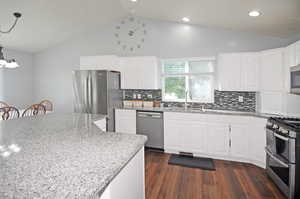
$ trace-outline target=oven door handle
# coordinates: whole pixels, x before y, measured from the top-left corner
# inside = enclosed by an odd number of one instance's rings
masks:
[[[290,139],[288,138],[287,138],[274,132],[274,136],[282,140],[287,141]]]
[[[272,154],[273,153],[269,151],[269,148],[268,150],[266,146],[265,151],[266,153],[273,159],[279,163],[283,166],[288,168],[290,166],[284,162]]]

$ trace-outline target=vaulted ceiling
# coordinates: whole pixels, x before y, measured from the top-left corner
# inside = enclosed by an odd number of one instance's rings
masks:
[[[283,38],[292,36],[300,33],[300,0],[140,0],[134,5],[128,0],[25,0],[0,0],[0,29],[6,29],[13,21],[12,13],[16,11],[21,12],[23,16],[15,30],[10,35],[0,35],[0,44],[10,48],[30,52],[37,52],[55,45],[77,34],[83,33],[103,24],[110,23],[126,15],[130,9],[134,8],[136,15],[147,18],[161,20],[180,22],[182,17],[190,17],[190,24],[198,24],[210,27],[231,29],[232,30],[250,32]],[[259,10],[262,16],[255,18],[248,17],[248,12],[252,10]]]

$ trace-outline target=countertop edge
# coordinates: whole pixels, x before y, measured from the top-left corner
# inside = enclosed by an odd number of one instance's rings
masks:
[[[147,140],[147,137],[145,136],[143,136],[144,138],[144,139],[141,144],[139,144],[136,148],[135,152],[133,152],[130,158],[126,161],[122,167],[121,166],[117,172],[109,178],[107,179],[107,183],[93,194],[90,199],[99,199],[102,195],[106,189],[110,184],[119,174],[128,164],[136,155],[144,146]],[[142,136],[142,135],[138,135],[141,136]],[[115,133],[114,131],[113,133]]]
[[[201,114],[222,115],[239,116],[245,116],[258,118],[262,118],[266,119],[270,117],[281,117],[285,115],[276,114],[272,114],[255,112],[249,112],[235,111],[230,111],[229,109],[227,113],[225,109],[224,112],[220,112],[222,111],[221,109],[219,113],[217,109],[214,113],[214,111],[207,110],[203,112],[199,111],[181,110],[175,110],[177,109],[172,110],[169,108],[156,108],[138,107],[121,107],[115,109],[132,110],[140,111],[159,112],[171,112],[182,113]]]

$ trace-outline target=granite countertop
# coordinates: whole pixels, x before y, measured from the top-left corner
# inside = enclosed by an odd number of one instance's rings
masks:
[[[207,114],[229,115],[244,116],[250,116],[263,118],[276,117],[282,116],[284,115],[271,114],[255,112],[247,112],[239,111],[223,110],[205,109],[205,111],[200,110],[202,109],[196,108],[188,108],[186,109],[182,107],[128,107],[125,106],[119,109],[135,110],[140,111],[146,111],[165,112],[175,112],[188,113]]]
[[[38,116],[5,121],[0,121],[0,198],[47,198],[51,199],[60,198],[68,198],[72,199],[79,198],[99,198],[107,186],[112,180],[131,159],[144,145],[147,139],[145,136],[119,133],[103,132],[93,124],[93,121],[102,119],[106,116],[101,115],[79,114],[58,114],[52,113],[42,116]]]

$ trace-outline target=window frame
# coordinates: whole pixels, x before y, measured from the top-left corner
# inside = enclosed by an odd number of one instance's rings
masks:
[[[216,57],[192,57],[190,58],[182,58],[162,59],[161,62],[161,75],[162,95],[162,100],[166,102],[185,102],[185,99],[174,99],[176,100],[165,99],[165,83],[164,79],[167,77],[185,77],[186,84],[185,88],[185,92],[188,91],[189,85],[189,77],[194,76],[210,76],[212,77],[212,81],[211,92],[210,100],[191,100],[188,98],[187,102],[194,103],[214,103],[214,95],[216,76]],[[185,62],[185,67],[187,68],[188,67],[188,63],[192,61],[212,61],[213,63],[213,72],[207,72],[203,73],[199,72],[194,72],[174,73],[165,73],[164,68],[164,64],[165,62],[169,62],[172,61],[176,61],[181,62],[179,61]]]

